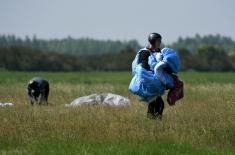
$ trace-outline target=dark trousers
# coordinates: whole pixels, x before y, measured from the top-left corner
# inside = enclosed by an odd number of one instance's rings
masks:
[[[147,115],[149,118],[153,118],[160,117],[161,119],[164,108],[164,102],[162,98],[163,97],[157,97],[157,98],[148,104],[148,108]]]

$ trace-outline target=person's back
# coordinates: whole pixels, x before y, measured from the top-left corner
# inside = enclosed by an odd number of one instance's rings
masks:
[[[36,102],[40,104],[43,102],[47,102],[45,103],[48,104],[49,86],[49,85],[48,81],[40,77],[35,77],[31,79],[28,84],[27,89],[28,94],[30,101],[30,102],[33,106],[34,102]]]

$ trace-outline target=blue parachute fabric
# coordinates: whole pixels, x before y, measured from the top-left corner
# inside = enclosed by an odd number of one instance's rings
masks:
[[[154,52],[156,53],[151,53],[148,59],[148,63],[150,67],[150,70],[154,71],[154,74],[155,78],[159,79],[162,83],[165,86],[169,88],[173,88],[174,86],[173,79],[171,75],[165,71],[164,70],[163,68],[167,66],[168,64],[164,62],[156,59],[157,55],[161,55],[162,57],[164,56],[160,53],[158,53]],[[153,68],[156,68],[157,66],[157,70]]]
[[[150,70],[153,71],[154,71],[154,67],[155,67],[157,63],[156,58],[156,52],[154,53],[150,53],[150,56],[148,58],[148,63],[150,67]]]
[[[138,64],[139,58],[139,51],[136,55],[136,56],[132,63],[132,75],[134,76],[136,73],[136,68]]]
[[[161,81],[161,83],[165,86],[169,88],[173,88],[174,86],[174,84],[172,76],[168,73],[162,68],[160,66],[160,68],[154,71],[154,76]]]
[[[162,61],[169,65],[170,68],[172,69],[173,73],[177,74],[179,72],[180,68],[180,60],[178,55],[177,52],[170,48],[163,48],[161,51],[162,56],[163,54],[163,59]]]
[[[165,89],[163,84],[162,84],[160,80],[155,77],[153,72],[152,71],[148,71],[141,66],[141,64],[139,64],[136,66],[135,73],[136,73],[132,79],[130,84],[129,87],[129,91],[147,100],[147,98],[149,98],[163,95]]]
[[[132,71],[133,77],[129,86],[129,91],[143,98],[143,100],[148,101],[148,99],[154,97],[163,95],[164,91],[166,87],[171,88],[175,87],[174,86],[173,79],[171,75],[165,71],[164,72],[164,67],[169,66],[175,74],[179,72],[180,65],[180,62],[179,58],[177,54],[173,49],[167,48],[163,48],[159,54],[161,59],[157,60],[157,53],[154,53],[150,52],[150,55],[148,59],[148,63],[150,67],[150,71],[145,70],[141,65],[141,63],[139,63],[139,55],[140,51],[145,50],[147,49],[145,48],[139,51],[136,56],[133,62],[132,63]]]

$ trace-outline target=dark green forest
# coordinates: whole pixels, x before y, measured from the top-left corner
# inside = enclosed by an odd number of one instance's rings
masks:
[[[178,40],[171,45],[169,45],[176,49],[183,48],[187,49],[188,50],[193,53],[196,53],[201,46],[208,45],[214,46],[219,48],[223,48],[227,53],[235,53],[235,42],[229,37],[222,36],[218,34],[216,35],[209,35],[201,36],[198,34],[197,34],[193,37],[187,37],[185,38],[179,37]]]
[[[53,52],[62,53],[70,55],[93,55],[93,54],[97,55],[105,53],[118,53],[122,50],[127,46],[138,49],[139,48],[139,44],[136,40],[124,41],[123,42],[116,40],[118,41],[106,40],[98,40],[87,38],[85,38],[75,39],[70,36],[66,38],[62,39],[48,39],[50,40],[38,39],[35,35],[31,38],[27,36],[23,39],[15,36],[13,35],[0,35],[0,48],[6,48],[14,46],[18,46],[31,47],[31,48],[40,50],[43,52]]]
[[[135,56],[137,51],[142,47],[136,40],[124,41],[100,40],[85,38],[76,39],[71,37],[69,37],[62,39],[53,39],[49,40],[39,39],[35,36],[31,38],[30,37],[20,38],[13,35],[0,35],[0,70],[21,71],[95,71],[127,71],[131,69],[131,63]],[[175,42],[167,46],[175,49],[178,53],[181,59],[181,69],[184,71],[192,70],[197,71],[235,71],[235,43],[231,38],[218,35],[199,36],[198,34],[192,37],[180,38]]]
[[[75,56],[69,55],[53,52],[43,52],[37,49],[34,49],[30,47],[16,46],[17,47],[0,48],[0,66],[1,70],[22,71],[91,71],[95,70],[100,71],[123,71],[130,70],[130,64],[135,54],[134,50],[132,48],[128,47],[118,53],[105,53],[101,55],[85,55]]]

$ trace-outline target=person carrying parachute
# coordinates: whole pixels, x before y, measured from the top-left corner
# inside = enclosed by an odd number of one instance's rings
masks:
[[[133,77],[129,86],[129,91],[136,95],[140,96],[143,101],[147,102],[148,106],[147,115],[148,118],[162,118],[162,115],[164,107],[164,102],[161,96],[163,95],[165,90],[170,89],[167,100],[170,105],[174,105],[175,101],[183,97],[183,83],[178,79],[176,75],[179,71],[180,65],[180,61],[178,56],[176,52],[172,49],[168,48],[164,48],[160,51],[161,40],[162,38],[160,34],[156,33],[151,33],[148,38],[149,43],[148,46],[138,51],[137,55],[132,63],[132,73]]]

